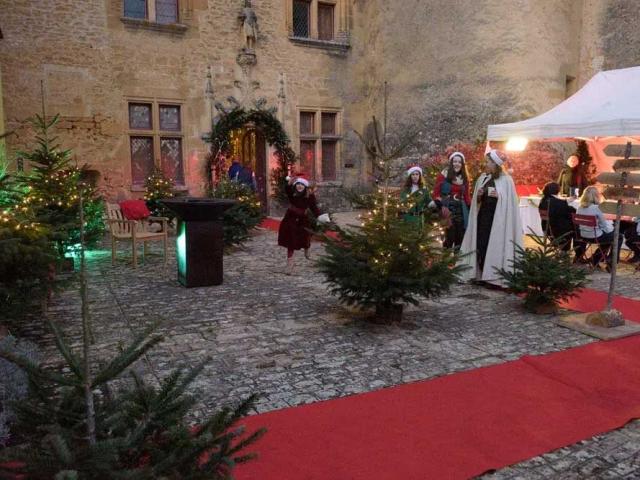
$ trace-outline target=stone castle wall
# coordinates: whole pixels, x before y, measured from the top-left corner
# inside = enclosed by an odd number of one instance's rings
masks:
[[[7,129],[19,129],[8,141],[10,152],[29,144],[33,133],[22,122],[41,110],[41,88],[44,89],[47,114],[61,113],[59,140],[65,147],[72,148],[77,162],[101,170],[104,191],[111,199],[141,195],[131,188],[127,106],[129,100],[175,101],[182,105],[186,183],[195,195],[203,189],[206,146],[201,137],[209,130],[210,110],[204,96],[206,67],[212,65],[216,99],[265,97],[269,105],[278,106],[279,75],[286,77],[284,125],[297,151],[299,108],[332,108],[341,112],[341,157],[337,183],[349,186],[370,182],[368,161],[354,130],[365,133],[373,115],[383,117],[383,81],[388,81],[390,128],[419,125],[424,134],[420,149],[427,154],[458,141],[472,141],[483,136],[488,123],[525,119],[557,104],[600,70],[640,64],[640,33],[634,26],[640,13],[640,3],[630,0],[433,0],[391,2],[384,0],[339,0],[340,26],[351,35],[347,51],[302,45],[288,39],[288,0],[253,0],[260,32],[256,49],[257,63],[247,78],[235,59],[244,44],[239,16],[244,0],[185,0],[180,2],[181,20],[187,30],[166,28],[159,30],[122,22],[122,0],[0,0],[1,19],[0,62],[3,78],[4,119]]]

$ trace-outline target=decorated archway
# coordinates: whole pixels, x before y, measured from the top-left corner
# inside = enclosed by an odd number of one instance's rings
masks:
[[[286,177],[296,157],[290,146],[290,140],[281,123],[275,116],[273,110],[257,108],[247,110],[240,107],[236,107],[230,110],[221,110],[221,114],[214,123],[211,134],[207,141],[211,144],[211,150],[205,172],[209,189],[213,187],[215,181],[225,175],[232,155],[240,151],[244,155],[247,151],[255,167],[261,168],[260,172],[256,171],[256,176],[268,174],[272,187],[272,197],[281,200],[285,200],[284,185]],[[267,157],[264,163],[260,163],[260,141],[265,141],[273,148],[275,159],[274,167]]]

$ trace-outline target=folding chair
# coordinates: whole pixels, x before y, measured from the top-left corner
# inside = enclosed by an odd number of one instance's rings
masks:
[[[539,213],[541,220],[541,224],[546,221],[546,227],[544,230],[544,237],[549,236],[552,238],[554,238],[549,221],[549,210],[547,209],[541,209],[540,208]]]
[[[597,236],[597,217],[593,215],[572,214],[572,219],[573,223],[576,228],[576,235],[586,246],[580,258],[590,265],[593,270],[603,262],[606,267],[606,256],[599,243]],[[594,238],[586,238],[579,235],[581,226],[582,227],[593,229]],[[602,252],[601,260],[596,265],[591,261],[598,250]],[[594,246],[596,251],[592,251],[591,255],[587,257],[587,253],[592,249]]]

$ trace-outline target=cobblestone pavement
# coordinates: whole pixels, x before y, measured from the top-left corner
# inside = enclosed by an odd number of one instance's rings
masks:
[[[469,285],[457,285],[447,297],[406,308],[403,323],[386,326],[363,322],[364,314],[341,306],[328,293],[312,263],[297,255],[297,273],[292,278],[281,273],[285,262],[285,251],[277,246],[275,233],[261,230],[244,247],[225,256],[224,284],[216,287],[185,289],[177,284],[173,253],[165,267],[158,250],[154,250],[137,270],[130,266],[130,255],[123,245],[116,267],[111,265],[110,253],[105,249],[88,254],[91,306],[98,358],[105,358],[147,324],[161,318],[159,330],[167,339],[148,355],[145,368],[162,377],[178,365],[192,365],[211,357],[194,388],[204,401],[195,419],[226,403],[235,402],[256,391],[264,394],[256,409],[261,412],[358,393],[517,359],[524,354],[541,354],[591,343],[594,339],[553,324],[550,317],[523,313],[518,297]],[[640,478],[640,421],[623,428],[485,476],[492,479],[583,478]],[[78,345],[80,340],[78,285],[58,294],[50,313]],[[621,283],[631,296],[640,297],[639,275],[628,268]],[[55,351],[52,338],[34,329],[46,354]],[[606,275],[596,274],[595,288],[606,288]],[[323,247],[315,242],[311,250],[313,258],[320,255]],[[54,353],[46,356],[55,364]]]

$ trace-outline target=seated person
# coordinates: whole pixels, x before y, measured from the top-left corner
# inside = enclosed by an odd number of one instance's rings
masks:
[[[549,225],[543,219],[542,224],[543,229],[552,239],[560,239],[560,245],[563,251],[568,251],[571,247],[572,240],[576,253],[576,258],[580,258],[584,252],[584,243],[580,242],[572,221],[572,215],[576,213],[576,210],[568,204],[566,200],[556,198],[560,191],[560,186],[554,182],[548,182],[543,189],[543,197],[538,207],[539,211],[548,211]]]
[[[597,224],[595,228],[580,225],[580,234],[581,238],[590,243],[598,243],[600,247],[594,254],[592,258],[593,265],[597,264],[601,261],[604,254],[601,248],[605,248],[608,252],[607,257],[607,263],[611,265],[612,246],[614,235],[614,228],[611,221],[606,220],[602,211],[600,210],[599,205],[602,201],[602,197],[596,187],[590,185],[584,191],[581,197],[577,214],[595,216]],[[619,261],[620,249],[624,237],[620,235],[618,245],[618,257],[615,262]]]
[[[633,257],[628,261],[631,263],[636,263],[640,262],[640,217],[635,217],[632,224],[627,227],[624,233],[624,237],[627,245],[633,253]]]

